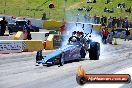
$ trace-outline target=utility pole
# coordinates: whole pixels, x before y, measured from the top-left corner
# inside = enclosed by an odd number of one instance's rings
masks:
[[[5,0],[5,8],[7,4],[7,0]]]
[[[6,12],[6,10],[7,0],[5,0],[4,5],[5,6],[4,11],[4,15]]]
[[[30,6],[29,3],[30,3],[29,0],[27,0],[27,6],[28,10],[26,12],[27,16],[31,16],[29,15],[29,11],[31,11],[30,7],[28,6]]]
[[[66,12],[67,0],[64,0],[64,16],[63,21],[66,21]]]

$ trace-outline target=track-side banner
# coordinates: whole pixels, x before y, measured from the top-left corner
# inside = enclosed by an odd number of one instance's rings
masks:
[[[0,41],[0,54],[3,53],[13,53],[22,52],[22,41]]]

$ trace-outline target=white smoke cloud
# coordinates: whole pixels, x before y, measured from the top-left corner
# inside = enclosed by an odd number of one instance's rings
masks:
[[[68,22],[65,26],[65,33],[63,34],[64,38],[63,36],[62,48],[63,47],[66,45],[67,45],[69,37],[73,36],[72,35],[72,32],[75,31],[81,31],[87,34],[88,33],[90,33],[92,28],[92,23],[90,23],[90,21],[86,23],[82,21],[85,20],[83,15],[81,13],[75,12],[77,13],[70,12],[66,12],[66,22]],[[96,42],[99,42],[100,44],[101,53],[102,53],[106,50],[104,50],[104,45],[103,45],[101,36],[95,31],[93,29],[91,36],[91,38],[90,39]],[[81,20],[78,20],[83,22],[77,22],[79,23],[76,22],[78,18],[77,16],[78,16],[79,13],[79,19]]]

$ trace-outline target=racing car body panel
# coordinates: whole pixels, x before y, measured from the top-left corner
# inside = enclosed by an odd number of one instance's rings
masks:
[[[52,53],[46,56],[44,56],[42,60],[38,61],[38,63],[46,64],[49,60],[56,58],[55,57],[60,55],[63,51],[61,50],[57,50]]]
[[[67,46],[63,46],[65,47],[61,49],[64,53],[64,61],[67,61],[76,59],[80,57],[80,53],[81,47],[80,49],[79,45],[65,45]]]
[[[67,45],[62,48],[58,49],[50,54],[46,56],[44,56],[42,60],[37,61],[37,63],[46,64],[53,64],[53,61],[57,59],[60,59],[61,58],[61,54],[64,53],[64,61],[68,61],[76,59],[80,57],[80,53],[81,47],[80,49],[79,45]]]
[[[56,51],[48,55],[44,58],[45,60],[46,61],[47,61],[51,58],[55,57],[59,55],[64,51],[60,50],[56,50]]]

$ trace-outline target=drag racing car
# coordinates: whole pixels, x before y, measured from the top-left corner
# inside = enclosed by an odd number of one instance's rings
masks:
[[[42,50],[38,51],[36,57],[36,63],[45,65],[50,66],[48,65],[60,64],[60,66],[63,66],[65,62],[74,60],[77,59],[75,60],[80,60],[86,56],[87,52],[89,52],[89,56],[90,60],[98,60],[100,55],[100,44],[97,42],[95,42],[89,39],[90,38],[86,39],[86,36],[90,35],[89,34],[88,32],[85,37],[83,32],[78,32],[74,31],[72,36],[69,38],[68,43],[68,44],[61,48],[56,50],[50,54],[46,56],[43,56],[42,54]]]

